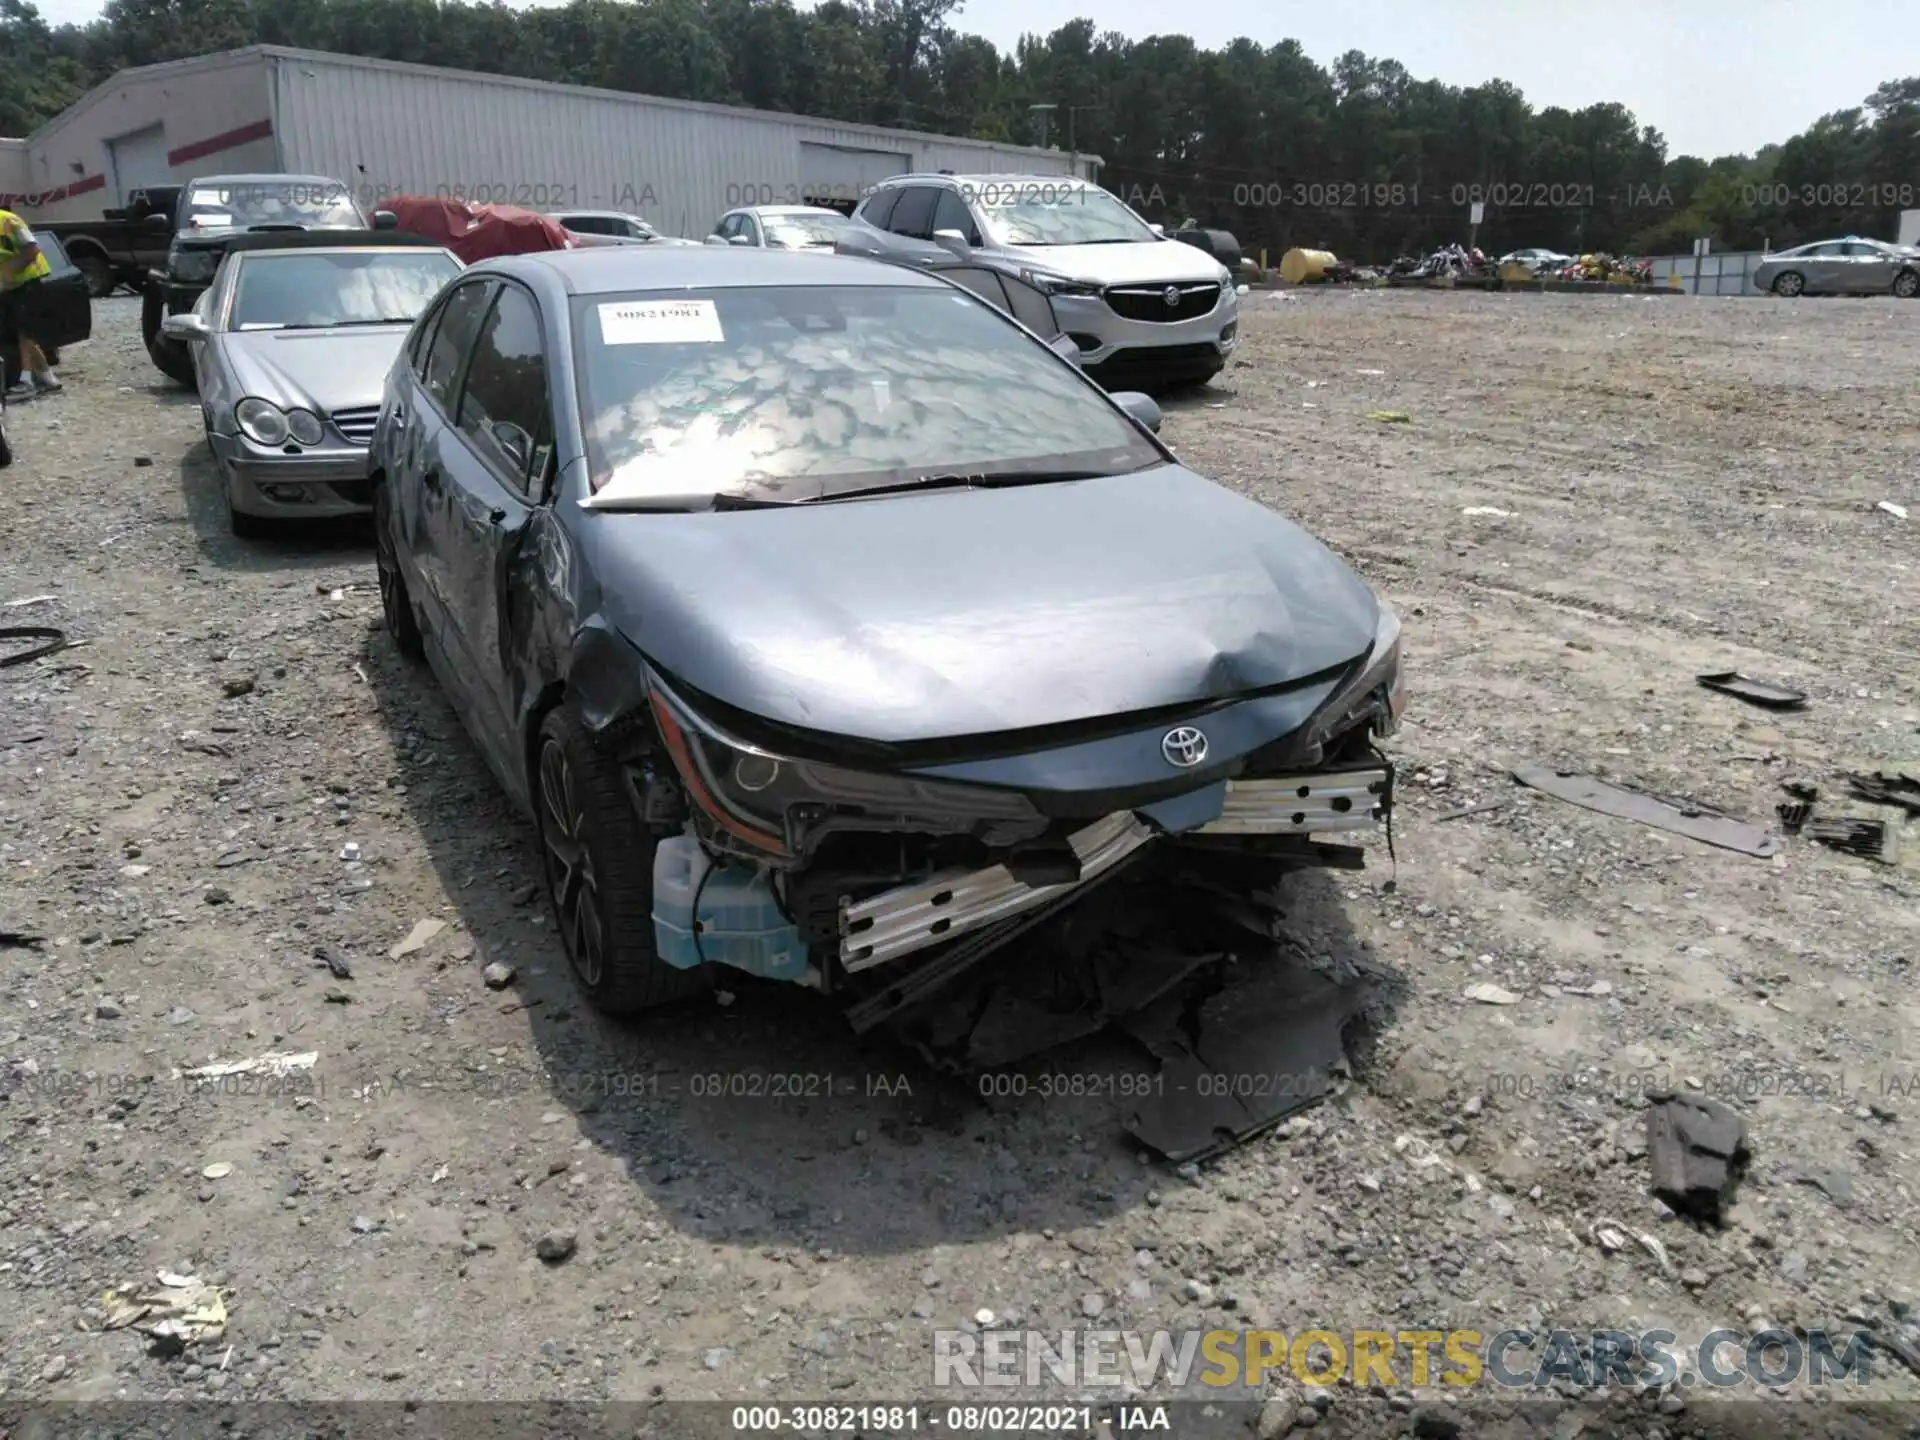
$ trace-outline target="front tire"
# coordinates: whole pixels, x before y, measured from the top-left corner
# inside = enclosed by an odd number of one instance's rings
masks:
[[[1893,279],[1892,292],[1895,297],[1903,299],[1910,299],[1920,294],[1920,273],[1912,270],[1903,270]]]
[[[1787,271],[1776,277],[1771,288],[1775,294],[1784,298],[1794,298],[1803,294],[1805,289],[1805,279],[1799,272]]]
[[[657,958],[653,938],[651,879],[656,842],[638,821],[619,770],[564,702],[547,715],[541,726],[534,780],[536,808],[550,901],[575,980],[595,1009],[609,1015],[628,1015],[689,999],[711,988],[706,966],[680,971]]]
[[[424,655],[423,640],[404,577],[399,566],[391,529],[391,497],[388,485],[383,478],[374,485],[373,498],[377,574],[385,623],[399,653],[409,661],[419,661]]]

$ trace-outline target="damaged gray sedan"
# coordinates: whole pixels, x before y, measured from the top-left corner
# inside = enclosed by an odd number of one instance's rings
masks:
[[[1081,901],[1140,855],[1179,852],[1232,883],[1247,858],[1351,867],[1362,852],[1337,840],[1387,823],[1393,771],[1373,742],[1396,728],[1403,700],[1398,620],[1347,565],[1287,519],[1186,469],[1157,438],[1159,412],[1145,396],[1106,393],[1014,319],[939,276],[849,257],[706,248],[644,255],[617,249],[504,257],[471,267],[436,298],[391,372],[371,451],[380,581],[388,626],[404,654],[427,657],[500,781],[538,823],[552,901],[577,982],[602,1010],[628,1013],[684,997],[724,966],[833,993],[873,1017]]]

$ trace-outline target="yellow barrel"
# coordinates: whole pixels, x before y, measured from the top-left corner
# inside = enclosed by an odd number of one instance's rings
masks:
[[[1281,276],[1286,283],[1296,285],[1324,278],[1325,272],[1339,262],[1332,252],[1294,248],[1286,253],[1281,262]]]
[[[1529,282],[1536,278],[1533,268],[1521,262],[1509,262],[1501,265],[1498,274],[1502,282],[1513,283]]]

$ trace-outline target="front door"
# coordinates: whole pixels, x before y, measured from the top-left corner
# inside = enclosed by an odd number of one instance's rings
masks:
[[[547,474],[552,448],[547,362],[538,306],[530,293],[511,281],[501,283],[471,348],[452,425],[442,431],[439,446],[445,478],[445,503],[430,510],[428,545],[443,561],[443,599],[472,670],[469,695],[484,714],[475,716],[490,734],[489,753],[503,761],[515,751],[514,661],[505,644],[508,564],[517,552]]]

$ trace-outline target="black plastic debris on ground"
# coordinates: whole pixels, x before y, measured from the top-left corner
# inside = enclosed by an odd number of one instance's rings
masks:
[[[1789,801],[1777,805],[1776,810],[1783,833],[1790,835],[1798,835],[1812,815],[1813,805],[1806,801]]]
[[[0,627],[0,659],[0,668],[22,665],[55,653],[67,647],[69,643],[65,631],[54,627],[30,626]],[[34,642],[18,648],[20,642]]]
[[[1908,775],[1874,772],[1870,774],[1851,774],[1847,777],[1853,796],[1863,800],[1899,807],[1910,816],[1920,816],[1920,781]]]
[[[1720,813],[1697,802],[1670,803],[1646,793],[1611,784],[1577,772],[1531,766],[1514,768],[1512,777],[1521,784],[1588,810],[1637,822],[1759,858],[1769,858],[1779,850],[1778,840],[1759,828]]]
[[[1342,1034],[1374,997],[1373,979],[1356,972],[1333,977],[1303,962],[1285,945],[1277,885],[1297,864],[1279,856],[1200,852],[1170,845],[1140,858],[1124,884],[1105,885],[883,1023],[940,1069],[957,1075],[989,1072],[1110,1029],[1136,1041],[1161,1063],[1150,1092],[1136,1094],[1126,1128],[1140,1143],[1175,1163],[1217,1155],[1324,1098],[1347,1064]]]
[[[1647,1116],[1647,1149],[1653,1195],[1679,1213],[1716,1226],[1723,1225],[1725,1212],[1752,1159],[1744,1120],[1735,1111],[1715,1101],[1663,1093],[1652,1095]]]
[[[1732,671],[1700,674],[1697,678],[1700,685],[1768,709],[1785,710],[1803,708],[1807,702],[1807,696],[1801,692]]]
[[[1808,820],[1801,829],[1805,836],[1833,849],[1883,863],[1893,864],[1897,857],[1897,835],[1884,820],[1855,817],[1824,817]]]

